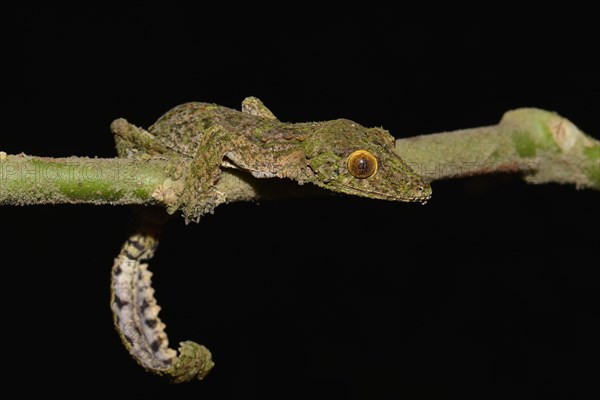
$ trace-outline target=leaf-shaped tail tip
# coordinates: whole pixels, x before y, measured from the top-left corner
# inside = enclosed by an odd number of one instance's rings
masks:
[[[179,356],[174,362],[173,366],[166,371],[174,383],[181,383],[196,379],[202,380],[210,371],[215,366],[210,351],[204,346],[191,341],[185,341],[180,343],[179,352]]]

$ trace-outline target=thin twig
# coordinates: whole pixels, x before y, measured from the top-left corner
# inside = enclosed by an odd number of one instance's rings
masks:
[[[423,178],[437,180],[503,172],[522,174],[526,182],[536,184],[554,182],[574,185],[578,188],[600,189],[600,142],[581,132],[574,124],[554,113],[537,109],[519,109],[506,113],[499,124],[492,126],[412,137],[396,140],[396,150]],[[81,157],[55,158],[36,157],[24,155],[9,155],[0,151],[0,205],[67,204],[112,204],[116,205],[137,204],[160,204],[165,201],[165,191],[170,182],[165,160],[158,159],[138,160],[117,158],[105,159]],[[224,170],[216,189],[224,194],[228,202],[303,195],[315,191],[286,181],[270,179],[256,179],[233,170]]]

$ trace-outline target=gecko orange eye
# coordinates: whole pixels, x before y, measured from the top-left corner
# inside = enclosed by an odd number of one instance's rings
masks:
[[[354,177],[362,179],[368,178],[374,175],[377,171],[378,167],[378,163],[377,159],[374,155],[369,152],[365,150],[356,150],[348,157],[347,162],[347,166],[349,171]]]

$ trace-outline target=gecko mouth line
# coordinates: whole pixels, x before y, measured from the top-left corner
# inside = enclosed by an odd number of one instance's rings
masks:
[[[426,202],[431,198],[431,195],[423,196],[412,196],[404,197],[391,195],[376,191],[364,189],[359,189],[353,186],[345,184],[342,184],[343,186],[348,188],[357,193],[364,193],[376,196],[383,200],[392,200],[408,202],[419,201],[424,204]]]

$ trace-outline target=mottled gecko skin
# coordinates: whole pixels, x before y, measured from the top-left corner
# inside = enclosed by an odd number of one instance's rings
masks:
[[[393,136],[381,128],[366,128],[348,119],[303,123],[284,123],[274,118],[272,113],[256,98],[247,98],[242,105],[243,112],[208,103],[185,103],[165,113],[148,131],[130,124],[124,119],[115,120],[111,126],[115,136],[118,151],[121,156],[165,156],[172,163],[171,181],[159,199],[168,205],[167,212],[172,213],[180,210],[187,221],[198,221],[202,215],[212,212],[217,206],[227,201],[225,195],[214,188],[223,168],[237,168],[259,178],[288,178],[301,184],[311,183],[334,192],[393,201],[425,202],[431,195],[430,185],[418,175],[395,153]],[[357,150],[367,151],[376,158],[379,166],[376,174],[366,179],[356,178],[347,167],[348,157]]]
[[[236,168],[258,178],[285,178],[294,180],[300,184],[311,183],[334,192],[386,200],[426,202],[431,194],[430,184],[417,175],[394,151],[394,138],[382,128],[367,128],[346,119],[308,123],[286,123],[279,121],[257,98],[249,97],[242,104],[242,112],[208,103],[188,103],[176,107],[165,114],[147,131],[130,124],[124,119],[115,120],[110,127],[115,135],[119,156],[143,158],[155,156],[170,160],[170,177],[155,194],[171,214],[180,210],[187,221],[196,221],[228,199],[214,187],[223,168]],[[181,343],[179,354],[169,347],[164,325],[158,317],[160,309],[155,299],[147,264],[141,263],[152,258],[158,242],[156,231],[141,223],[125,243],[113,266],[111,303],[116,328],[129,352],[144,368],[156,374],[168,376],[176,383],[206,376],[213,366],[210,353],[205,347],[189,341]]]

